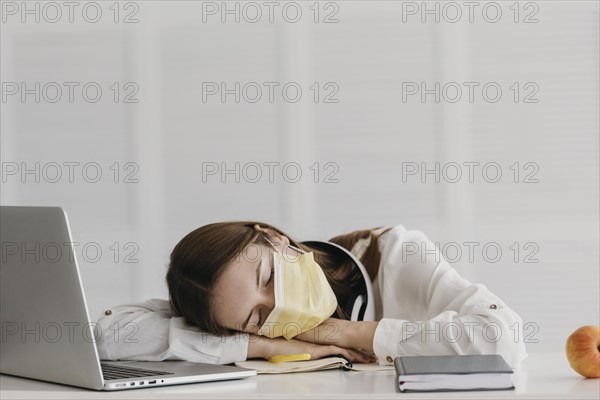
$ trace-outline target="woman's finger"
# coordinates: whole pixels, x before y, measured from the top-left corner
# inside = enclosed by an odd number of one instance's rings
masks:
[[[315,349],[314,355],[318,358],[331,356],[336,355],[340,355],[344,357],[350,361],[360,363],[369,363],[373,361],[370,356],[360,351],[353,349],[349,349],[332,345],[328,346],[317,346]]]
[[[368,362],[368,359],[359,353],[356,352],[348,349],[340,349],[344,352],[339,353],[346,358],[351,362],[364,363]],[[338,350],[333,350],[336,351],[340,351]]]
[[[377,361],[375,356],[360,350],[356,349],[348,349],[348,351],[356,356],[359,361],[356,362],[367,363],[369,363]]]

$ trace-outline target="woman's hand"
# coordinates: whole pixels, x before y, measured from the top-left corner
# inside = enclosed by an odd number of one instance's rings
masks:
[[[267,337],[250,334],[249,341],[247,358],[261,358],[268,359],[273,356],[280,355],[307,353],[311,354],[311,359],[318,359],[324,357],[336,355],[341,355],[352,362],[361,363],[368,363],[376,361],[375,357],[358,350],[340,347],[332,344],[318,344],[306,342],[295,338],[289,341],[281,337],[271,339]]]
[[[334,345],[346,348],[362,349],[372,353],[373,349],[373,340],[376,329],[378,325],[378,321],[351,321],[333,318],[329,318],[315,328],[294,337],[300,340],[313,343]]]

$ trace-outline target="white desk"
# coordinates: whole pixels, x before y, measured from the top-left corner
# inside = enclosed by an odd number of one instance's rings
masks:
[[[514,378],[516,390],[511,391],[412,393],[399,393],[395,388],[395,371],[363,372],[336,370],[278,375],[260,375],[239,380],[149,388],[112,392],[100,392],[4,375],[0,375],[0,396],[3,400],[16,399],[106,399],[120,398],[143,399],[198,399],[203,398],[220,399],[225,398],[248,399],[252,398],[261,399],[371,399],[394,398],[402,399],[415,398],[423,399],[438,398],[567,399],[600,399],[600,379],[583,379],[570,368],[564,353],[532,353],[515,372]]]

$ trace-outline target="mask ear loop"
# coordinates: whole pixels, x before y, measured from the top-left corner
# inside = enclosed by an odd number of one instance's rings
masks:
[[[302,254],[304,254],[307,252],[297,247],[290,244],[287,244],[285,245],[293,249]],[[266,237],[264,238],[274,247],[277,252],[281,254],[281,253],[273,243]]]
[[[279,250],[268,238],[268,237],[265,236],[265,238],[273,247],[277,252],[281,254]]]
[[[285,245],[293,249],[302,254],[304,254],[307,252],[293,245],[289,244]]]

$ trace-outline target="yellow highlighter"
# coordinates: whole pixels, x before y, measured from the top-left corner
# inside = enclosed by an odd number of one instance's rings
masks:
[[[286,362],[295,361],[304,361],[312,359],[309,353],[302,353],[300,354],[278,355],[270,357],[268,360],[269,362],[274,363]]]

